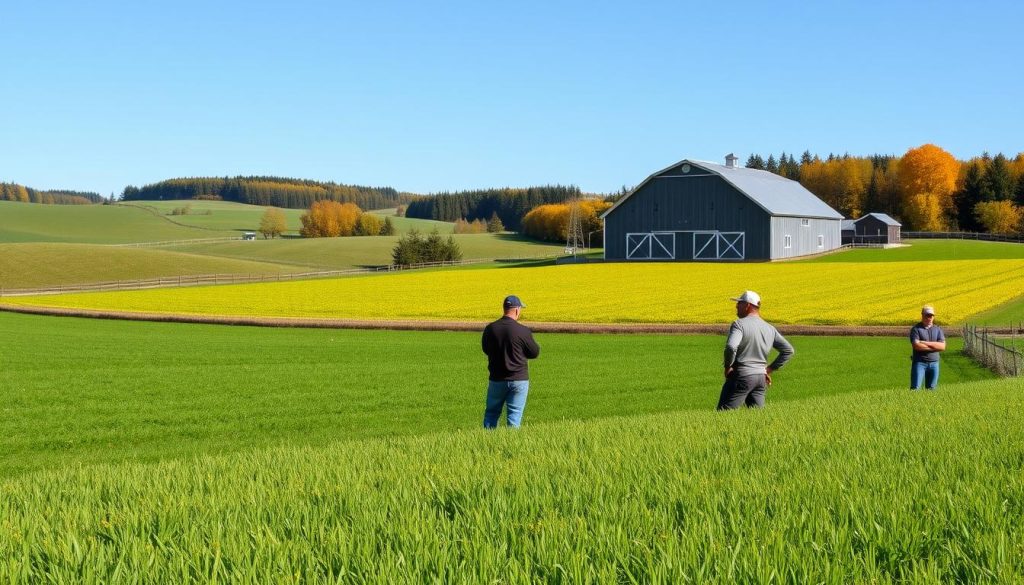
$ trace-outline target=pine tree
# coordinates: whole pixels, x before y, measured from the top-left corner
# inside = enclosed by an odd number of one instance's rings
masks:
[[[760,155],[755,154],[751,154],[748,158],[746,164],[746,168],[757,169],[763,170],[765,168],[764,161]]]
[[[380,230],[379,235],[386,236],[394,235],[395,231],[394,225],[389,216],[385,218]]]
[[[777,174],[779,170],[779,167],[773,155],[770,154],[764,166],[764,170]]]
[[[967,164],[963,186],[956,197],[957,217],[960,229],[964,231],[979,231],[981,227],[975,213],[975,206],[982,201],[982,194],[984,183],[984,178],[978,161],[972,161]]]
[[[1014,193],[1013,177],[1010,172],[1006,158],[1002,153],[998,153],[992,160],[985,174],[985,179],[987,186],[991,193],[991,200],[1000,201],[1013,199]]]
[[[505,230],[503,223],[497,214],[497,212],[493,212],[490,220],[487,225],[487,233],[499,233]]]

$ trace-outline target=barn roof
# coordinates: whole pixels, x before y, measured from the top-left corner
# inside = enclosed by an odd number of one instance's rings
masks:
[[[776,216],[792,216],[834,219],[840,220],[844,217],[797,182],[767,171],[737,167],[729,167],[713,163],[686,159],[676,163],[651,175],[632,191],[618,201],[600,217],[605,218],[620,205],[649,182],[660,177],[685,177],[692,176],[678,173],[678,166],[689,164],[721,177],[771,215]],[[677,170],[677,174],[669,174],[673,169]]]
[[[854,221],[858,222],[869,216],[881,221],[887,225],[892,226],[901,226],[901,224],[891,217],[886,214],[882,213],[869,213],[864,216]]]
[[[857,221],[848,219],[843,219],[841,222],[841,231],[852,231],[856,229],[855,222]]]

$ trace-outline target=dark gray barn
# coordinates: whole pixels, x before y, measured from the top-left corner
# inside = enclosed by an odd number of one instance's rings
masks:
[[[841,244],[840,224],[842,216],[799,184],[769,172],[736,166],[736,157],[730,155],[722,165],[700,161],[684,160],[653,174],[604,213],[605,258],[611,260],[643,260],[710,261],[774,260],[820,253],[838,248]]]
[[[901,240],[901,224],[891,217],[883,213],[869,213],[853,222],[854,228],[854,243],[893,244],[899,244]]]

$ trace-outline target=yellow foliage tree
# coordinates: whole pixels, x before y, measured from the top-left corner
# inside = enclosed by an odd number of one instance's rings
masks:
[[[975,216],[987,232],[995,234],[1011,234],[1016,233],[1022,229],[1022,217],[1024,217],[1024,209],[1007,200],[983,202],[977,204],[974,209]]]
[[[945,218],[953,209],[953,194],[956,190],[960,164],[950,153],[932,144],[926,144],[916,148],[909,149],[900,161],[898,168],[898,178],[904,211],[912,227],[919,230],[940,230],[945,228]],[[923,209],[923,205],[934,206],[934,209]]]
[[[273,238],[281,236],[287,229],[287,220],[284,213],[280,208],[272,207],[266,210],[261,219],[259,231],[265,238]]]
[[[304,237],[329,237],[350,236],[354,235],[357,223],[362,212],[358,206],[352,203],[341,203],[331,200],[322,200],[314,203],[309,210],[300,219],[303,225],[299,233]]]
[[[538,206],[525,215],[522,222],[522,229],[525,234],[538,239],[557,242],[564,242],[567,237],[570,209],[567,203],[560,204],[547,204]],[[585,238],[592,232],[601,230],[601,222],[598,216],[612,205],[600,199],[585,199],[580,201],[581,223]]]

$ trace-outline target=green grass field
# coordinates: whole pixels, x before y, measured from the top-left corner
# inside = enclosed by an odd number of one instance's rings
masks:
[[[1024,259],[1024,244],[967,240],[906,240],[904,247],[885,249],[869,248],[848,250],[807,260],[806,262],[828,263],[837,262],[897,262],[920,261],[1003,259]]]
[[[263,215],[268,207],[223,201],[189,200],[174,200],[172,201],[135,201],[125,204],[150,209],[176,223],[210,230],[257,231]],[[397,232],[401,234],[414,229],[426,232],[436,229],[443,234],[451,234],[454,229],[454,223],[399,217],[394,216],[395,209],[367,211],[382,218],[390,216]],[[285,234],[297,236],[301,227],[300,217],[305,213],[306,209],[282,209],[287,219],[288,230]],[[190,213],[185,215],[172,215],[174,209],[190,207]]]
[[[0,244],[0,288],[30,288],[193,275],[230,274],[282,274],[303,271],[303,267],[197,255],[152,248],[116,247],[102,245],[51,243],[25,243],[21,244]]]
[[[353,583],[403,582],[602,583],[1016,583],[1024,579],[1024,390],[1014,381],[948,384],[935,394],[892,390],[846,393],[799,401],[778,401],[765,410],[722,413],[696,411],[531,423],[519,432],[470,430],[309,446],[284,443],[274,448],[144,464],[66,465],[0,482],[0,579],[10,583],[210,582]],[[417,389],[405,386],[405,392],[438,401],[453,399],[441,386]],[[541,410],[539,388],[526,413]],[[585,410],[589,393],[577,392],[574,401]]]
[[[392,251],[400,236],[366,237],[260,240],[253,242],[217,242],[176,246],[171,249],[190,253],[276,263],[284,263],[319,267],[327,269],[342,269],[368,265],[390,265]],[[461,234],[453,236],[463,252],[464,259],[520,258],[558,255],[563,253],[564,246],[540,242],[512,234]]]
[[[0,313],[0,344],[4,373],[0,380],[0,477],[84,463],[145,461],[237,451],[283,444],[320,445],[337,440],[473,429],[480,426],[487,365],[476,333],[285,329],[149,323],[46,317]],[[531,367],[533,381],[527,425],[715,407],[721,383],[719,363],[723,339],[716,336],[598,335],[537,334],[543,355]],[[871,389],[901,389],[906,386],[909,367],[907,341],[897,338],[858,338],[793,337],[797,358],[779,374],[768,398],[771,404]],[[991,374],[958,355],[954,339],[942,369],[942,383],[991,378]]]
[[[53,242],[107,244],[168,241],[236,236],[235,232],[206,230],[178,225],[142,209],[116,205],[111,206],[99,205],[78,206],[48,205],[0,201],[0,243],[19,242]]]

